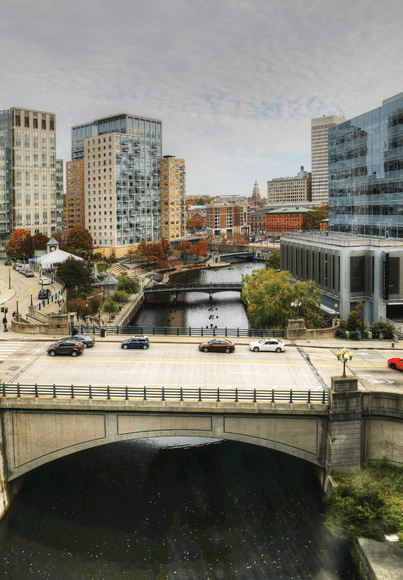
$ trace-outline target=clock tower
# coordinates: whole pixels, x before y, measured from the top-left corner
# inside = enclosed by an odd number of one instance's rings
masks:
[[[59,243],[53,236],[47,243],[47,253],[53,252],[59,249]]]

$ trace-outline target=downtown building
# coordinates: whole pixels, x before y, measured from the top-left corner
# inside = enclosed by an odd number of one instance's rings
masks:
[[[56,159],[56,116],[52,113],[14,107],[8,110],[0,111],[0,246],[4,248],[14,229],[24,228],[33,235],[40,232],[49,237],[58,231],[62,231],[64,226],[63,211],[63,161]]]
[[[311,200],[318,206],[328,205],[329,186],[328,169],[328,133],[329,129],[341,123],[345,122],[344,118],[336,116],[325,116],[311,120],[311,153],[312,169]]]
[[[128,249],[134,249],[140,242],[160,242],[162,238],[161,219],[161,178],[162,140],[162,121],[128,114],[120,114],[96,120],[90,123],[74,126],[72,130],[72,162],[83,160],[84,180],[84,189],[82,193],[84,199],[85,227],[91,233],[96,251],[108,256],[115,252],[116,257],[126,256]],[[68,210],[70,192],[72,198],[77,195],[74,189],[67,192],[66,201]]]
[[[186,176],[185,163],[184,159],[177,159],[173,156],[165,155],[161,161],[161,212],[162,238],[170,241],[175,239],[184,237],[185,233],[185,206]]]
[[[311,200],[311,173],[304,171],[304,166],[301,166],[301,171],[294,177],[276,178],[267,182],[267,204],[276,204],[291,203],[306,202]]]
[[[208,235],[218,236],[223,235],[232,235],[243,234],[248,235],[250,231],[250,206],[246,203],[243,204],[239,203],[235,204],[227,203],[218,203],[207,206],[206,211],[206,223]]]

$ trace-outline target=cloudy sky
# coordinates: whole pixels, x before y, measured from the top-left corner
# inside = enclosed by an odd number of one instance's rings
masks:
[[[398,0],[182,0],[2,0],[0,24],[0,80],[1,110],[14,106],[53,112],[57,119],[57,157],[70,160],[71,126],[108,115],[124,112],[149,116],[163,120],[163,153],[186,159],[188,194],[226,194],[251,195],[255,178],[265,194],[267,179],[296,175],[301,165],[310,170],[310,118],[333,114],[350,118],[381,105],[383,100],[403,91],[402,58],[402,29],[403,2]]]

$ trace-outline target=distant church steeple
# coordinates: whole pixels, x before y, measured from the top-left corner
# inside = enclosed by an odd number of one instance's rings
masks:
[[[259,186],[258,185],[257,180],[255,180],[255,183],[253,189],[252,199],[255,203],[261,199]]]

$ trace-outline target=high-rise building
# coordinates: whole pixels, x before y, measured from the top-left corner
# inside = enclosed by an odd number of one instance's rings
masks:
[[[57,231],[62,232],[64,229],[64,200],[65,196],[64,191],[64,177],[63,173],[64,163],[62,159],[56,159],[56,225]]]
[[[260,189],[258,185],[257,180],[255,180],[255,183],[253,189],[252,197],[252,201],[254,205],[259,205],[261,201]]]
[[[176,238],[182,238],[185,234],[185,225],[184,221],[185,215],[185,202],[186,180],[185,161],[182,159],[177,159],[173,156],[165,155],[161,161],[161,210],[162,238],[170,241]]]
[[[72,160],[84,159],[84,185],[85,227],[91,232],[94,242],[94,246],[107,253],[114,251],[117,256],[125,255],[129,246],[138,244],[142,241],[161,241],[161,191],[162,121],[126,114],[119,114],[72,127]]]
[[[328,175],[328,130],[332,127],[344,122],[344,118],[336,116],[324,116],[323,117],[311,119],[311,149],[312,171],[311,199],[318,206],[326,205],[328,202],[329,184]]]
[[[0,111],[0,243],[3,247],[10,237],[13,229],[24,228],[34,235],[37,231],[50,236],[58,230],[63,215],[62,198],[58,201],[56,166],[56,116],[52,113],[14,107],[8,110]]]
[[[403,238],[403,92],[384,101],[380,107],[329,129],[329,230],[355,233],[363,235],[398,238]]]
[[[293,203],[310,201],[311,197],[311,174],[305,171],[303,166],[301,166],[301,171],[294,177],[276,178],[267,182],[267,201],[269,204],[274,203]]]
[[[67,232],[74,228],[85,228],[85,191],[84,168],[84,159],[74,159],[76,160],[66,162],[66,185],[65,208],[65,228]]]

